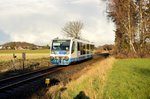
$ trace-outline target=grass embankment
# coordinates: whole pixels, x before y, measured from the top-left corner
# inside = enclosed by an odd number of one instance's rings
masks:
[[[150,99],[150,59],[117,59],[113,65],[111,64],[115,61],[114,60],[113,58],[109,58],[100,62],[94,63],[92,68],[88,69],[81,77],[76,80],[71,81],[69,84],[64,87],[63,85],[55,86],[51,88],[46,96],[46,98],[51,97],[55,99],[61,97],[61,99],[109,99]],[[110,68],[113,66],[112,70]]]
[[[119,59],[114,65],[111,71],[108,75],[108,78],[105,89],[104,90],[104,98],[107,99],[150,99],[150,59]]]
[[[103,90],[100,89],[103,89],[105,80],[106,80],[105,77],[107,72],[112,66],[112,64],[114,60],[114,58],[109,58],[102,61],[99,61],[95,63],[87,69],[86,69],[87,71],[84,70],[80,71],[85,73],[82,73],[81,78],[80,76],[77,80],[71,81],[68,85],[64,86],[68,89],[62,92],[58,92],[57,88],[58,89],[62,90],[63,89],[63,85],[58,86],[50,88],[49,92],[48,92],[51,97],[55,99],[56,98],[61,97],[63,99],[71,99],[75,98],[79,93],[79,97],[80,95],[85,98],[81,98],[77,97],[77,99],[88,99],[89,96],[90,98],[91,99],[100,99],[101,95],[102,97]]]

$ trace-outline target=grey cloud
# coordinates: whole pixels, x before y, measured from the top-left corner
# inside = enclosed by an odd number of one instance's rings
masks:
[[[61,29],[65,24],[67,22],[73,20],[79,20],[83,21],[84,25],[83,34],[85,34],[87,39],[91,39],[89,40],[94,41],[98,44],[104,44],[100,42],[105,42],[109,39],[103,37],[107,37],[106,34],[111,35],[110,39],[110,43],[114,38],[113,30],[114,26],[108,23],[106,17],[103,13],[105,9],[105,4],[101,2],[99,3],[98,4],[99,0],[77,0],[77,2],[72,2],[72,0],[20,0],[11,0],[13,1],[7,0],[3,1],[1,0],[0,3],[0,14],[0,28],[1,28],[7,32],[3,34],[10,35],[10,40],[27,40],[31,42],[39,43],[43,42],[44,45],[47,42],[51,39],[57,36],[62,36]],[[40,39],[44,39],[39,42],[39,38]],[[1,32],[0,35],[1,37]]]

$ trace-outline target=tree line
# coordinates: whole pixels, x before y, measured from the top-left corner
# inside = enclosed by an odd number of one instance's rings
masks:
[[[127,55],[132,53],[133,54],[137,56],[141,56],[142,57],[146,55],[150,55],[150,0],[105,0],[107,4],[107,9],[108,17],[114,22],[116,26],[115,35],[115,53],[121,53]]]

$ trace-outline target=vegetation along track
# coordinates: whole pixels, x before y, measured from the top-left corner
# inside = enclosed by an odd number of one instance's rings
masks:
[[[62,66],[64,67],[60,66],[51,66],[51,67],[47,69],[39,70],[32,72],[20,75],[18,75],[4,79],[0,80],[0,97],[1,99],[6,98],[9,96],[10,97],[11,97],[10,93],[13,93],[13,95],[16,94],[18,94],[18,92],[19,91],[15,92],[14,89],[17,90],[15,89],[19,90],[19,88],[22,87],[24,87],[21,89],[20,90],[24,90],[24,88],[28,88],[29,89],[31,88],[32,90],[32,87],[30,87],[30,83],[34,83],[32,82],[37,81],[38,83],[38,80],[47,76],[50,74],[54,73],[56,73],[52,75],[59,74],[58,71],[65,70],[66,70],[66,69],[70,71],[72,69],[70,68],[75,66],[69,66],[66,67]],[[95,55],[94,60],[96,56],[97,57],[100,55]],[[105,57],[107,56],[103,55],[101,56]],[[23,86],[27,86],[26,85],[28,84],[28,86],[26,87]],[[38,84],[38,85],[36,84],[37,86],[41,86]],[[34,89],[36,89],[35,86]],[[83,63],[79,64],[80,65]],[[84,63],[83,65],[85,65]],[[27,90],[26,92],[28,92]]]
[[[54,77],[52,78],[55,78],[62,82],[62,83],[67,84],[70,79],[72,79],[72,76],[75,74],[78,79],[78,76],[81,76],[82,74],[79,73],[80,71],[86,68],[86,67],[93,66],[91,65],[97,61],[100,61],[104,59],[110,55],[106,54],[97,54],[95,55],[94,55],[93,59],[86,61],[88,60],[80,62],[73,64],[70,65],[63,69],[63,71],[60,71],[59,74],[54,74]],[[78,75],[77,75],[78,73],[80,74]],[[51,76],[53,76],[52,74]]]
[[[32,82],[38,79],[48,75],[52,73],[56,72],[64,68],[65,67],[59,67],[59,68],[56,66],[51,66],[51,67],[46,69],[40,70],[39,70],[32,72],[20,75],[15,76],[8,78],[0,80],[0,97],[1,99],[6,98],[7,98],[7,94],[13,91],[13,89],[17,88],[21,86],[23,86],[28,83]]]

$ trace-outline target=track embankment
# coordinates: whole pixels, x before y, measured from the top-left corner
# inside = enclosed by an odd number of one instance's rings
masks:
[[[66,67],[66,68],[59,72],[59,74],[52,75],[54,78],[60,81],[58,85],[56,86],[51,87],[45,91],[43,91],[38,92],[43,94],[34,94],[32,97],[32,99],[39,97],[42,98],[55,98],[60,97],[66,99],[71,99],[74,98],[64,94],[71,94],[67,92],[70,92],[75,93],[74,96],[78,94],[79,92],[83,90],[87,90],[86,88],[90,86],[91,87],[95,86],[93,82],[96,81],[97,78],[102,81],[103,81],[102,84],[105,80],[106,72],[110,69],[114,60],[115,59],[111,57],[109,58],[104,58],[104,56],[100,56],[102,55],[94,57],[94,59],[77,64],[74,64]],[[91,92],[87,92],[85,93],[89,93]],[[89,81],[90,80],[92,81]]]

